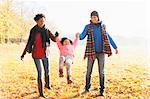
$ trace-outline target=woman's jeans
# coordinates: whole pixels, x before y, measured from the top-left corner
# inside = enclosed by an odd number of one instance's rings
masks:
[[[43,95],[43,89],[42,76],[42,64],[44,68],[45,80],[45,87],[49,87],[49,63],[48,58],[34,58],[34,61],[37,69],[38,75],[38,80],[37,78],[38,82],[38,88],[40,95]]]

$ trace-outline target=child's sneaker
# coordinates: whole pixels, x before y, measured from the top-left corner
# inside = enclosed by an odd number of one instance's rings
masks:
[[[61,69],[59,69],[59,77],[64,77],[63,72],[63,70]]]
[[[60,77],[64,77],[64,75],[60,73],[59,76]]]
[[[69,84],[73,83],[72,80],[67,80],[68,85]]]
[[[69,84],[73,83],[71,79],[70,80],[70,76],[67,76],[67,83]]]

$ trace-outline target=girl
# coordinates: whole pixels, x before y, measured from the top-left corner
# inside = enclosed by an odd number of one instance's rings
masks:
[[[71,75],[70,70],[71,65],[73,62],[74,53],[74,49],[75,49],[78,43],[79,39],[79,33],[78,34],[77,32],[76,37],[74,41],[73,43],[70,39],[69,39],[65,37],[60,40],[58,39],[60,38],[56,38],[56,40],[58,47],[60,51],[59,66],[59,77],[63,77],[64,76],[63,73],[63,69],[64,65],[66,65],[67,73],[67,83],[70,84],[72,83],[72,80],[70,78]],[[57,33],[56,34],[57,36]]]

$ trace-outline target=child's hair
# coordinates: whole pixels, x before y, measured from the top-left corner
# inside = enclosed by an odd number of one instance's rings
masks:
[[[63,42],[67,39],[69,40],[71,44],[73,44],[72,40],[71,40],[66,37],[63,37],[60,42],[61,42],[62,46],[63,44]]]
[[[44,17],[45,19],[45,15],[43,14],[37,14],[34,18],[35,21],[37,21],[42,18]]]

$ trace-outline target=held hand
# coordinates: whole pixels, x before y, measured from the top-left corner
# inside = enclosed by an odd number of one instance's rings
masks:
[[[115,53],[118,54],[118,49],[115,49]]]
[[[76,33],[76,38],[79,38],[80,33]]]
[[[60,38],[56,37],[56,41],[60,40],[58,39]]]

